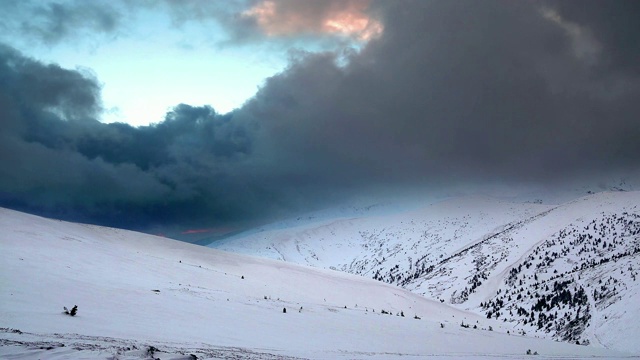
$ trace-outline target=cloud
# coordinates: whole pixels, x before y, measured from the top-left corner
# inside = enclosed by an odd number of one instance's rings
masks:
[[[370,0],[340,0],[318,1],[272,0],[213,1],[188,0],[181,1],[169,0],[154,0],[131,2],[120,0],[109,1],[53,0],[40,1],[27,0],[18,2],[0,4],[6,19],[0,26],[5,34],[20,34],[20,38],[28,42],[53,46],[69,41],[80,41],[93,47],[117,37],[136,36],[136,26],[151,21],[157,26],[168,18],[167,28],[179,31],[183,26],[196,24],[200,26],[203,34],[217,45],[250,45],[263,44],[288,47],[293,45],[301,47],[312,45],[327,48],[368,41],[382,34],[383,26],[374,15]],[[15,37],[7,37],[4,41],[16,42]]]
[[[62,41],[70,39],[78,39],[96,34],[112,36],[123,25],[121,21],[125,16],[122,8],[111,3],[76,0],[67,0],[65,1],[50,1],[46,2],[36,1],[6,2],[2,4],[4,24],[2,29],[7,33],[20,34],[24,37],[28,37],[35,41],[49,45],[54,45]]]
[[[306,48],[312,47],[330,49],[347,45],[362,44],[379,36],[383,31],[383,25],[377,18],[376,12],[371,0],[337,0],[315,1],[275,0],[215,1],[204,2],[196,0],[184,1],[175,1],[166,0],[151,3],[155,9],[163,8],[168,10],[174,24],[179,27],[188,23],[217,24],[226,32],[227,38],[218,42],[218,45],[247,45],[254,46],[258,44],[288,48],[292,46]]]
[[[405,2],[387,3],[384,9],[385,32],[382,38],[372,42],[360,53],[352,56],[347,66],[339,66],[333,54],[308,54],[292,64],[284,73],[269,80],[264,88],[241,110],[259,119],[270,119],[263,122],[263,145],[297,168],[308,169],[308,162],[319,165],[312,169],[319,178],[332,177],[321,170],[339,177],[346,173],[345,181],[431,181],[439,179],[446,183],[452,177],[482,179],[540,180],[567,176],[580,171],[598,171],[615,166],[637,166],[638,143],[631,138],[640,135],[635,118],[640,109],[630,100],[638,95],[638,83],[610,75],[593,79],[591,67],[576,56],[565,30],[543,16],[535,4],[496,2]],[[614,87],[619,92],[612,97]]]
[[[63,69],[55,65],[44,65],[3,45],[0,49],[0,108],[2,112],[0,151],[0,201],[3,205],[65,218],[129,227],[149,226],[155,223],[209,219],[213,223],[249,217],[254,207],[251,197],[255,195],[250,181],[241,178],[243,158],[250,152],[251,142],[245,130],[231,121],[233,114],[219,115],[210,107],[176,106],[163,122],[153,126],[135,128],[125,124],[104,124],[95,120],[100,110],[99,87],[95,79],[75,71]]]
[[[640,65],[638,59],[640,59],[640,24],[637,20],[637,15],[640,11],[640,2],[629,0],[617,1],[605,4],[599,1],[589,0],[580,2],[562,1],[553,2],[549,4],[565,21],[584,27],[597,41],[602,48],[601,61],[609,70],[614,69],[631,72],[635,75],[640,75]]]
[[[640,129],[638,125],[640,85],[630,58],[635,53],[602,40],[621,31],[609,29],[604,21],[575,15],[568,9],[553,8],[560,18],[551,17],[542,9],[556,3],[498,1],[476,2],[386,1],[372,4],[385,30],[358,52],[295,53],[287,69],[269,79],[243,107],[229,114],[218,114],[209,106],[177,105],[160,124],[137,128],[124,124],[103,124],[95,120],[101,109],[98,81],[91,75],[37,62],[6,46],[0,49],[0,111],[3,115],[0,154],[0,205],[93,222],[141,229],[160,224],[181,224],[199,229],[266,219],[381,189],[434,188],[463,184],[494,183],[541,183],[593,177],[640,170]],[[576,51],[576,39],[568,24],[573,23],[603,47],[586,58]],[[603,12],[615,12],[615,6],[598,3]]]
[[[336,34],[356,37],[361,40],[369,40],[380,35],[383,30],[382,24],[367,13],[371,0],[339,0],[316,2],[304,2],[288,0],[262,0],[241,13],[242,17],[253,19],[257,24],[262,32],[269,36],[288,36],[308,33],[323,34]]]

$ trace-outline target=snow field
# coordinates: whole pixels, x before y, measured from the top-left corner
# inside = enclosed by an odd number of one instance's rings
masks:
[[[511,358],[523,355],[527,349],[533,349],[548,357],[621,357],[623,353],[501,333],[501,324],[387,284],[342,272],[310,268],[284,262],[233,254],[134,232],[50,220],[2,209],[0,215],[0,357],[16,359],[56,358],[111,359],[137,359],[147,356],[151,345],[159,350],[152,357],[164,359],[187,359],[190,353],[200,358],[276,359],[281,358],[337,359],[389,359],[410,356],[428,356],[452,358],[486,357]],[[78,316],[62,315],[62,307],[78,305]],[[492,325],[495,331],[460,328],[461,321],[485,329]],[[393,315],[380,314],[383,309]],[[396,316],[401,310],[406,317]]]

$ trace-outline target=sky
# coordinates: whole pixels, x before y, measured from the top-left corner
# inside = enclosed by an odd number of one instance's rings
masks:
[[[516,1],[341,0],[149,1],[0,1],[4,21],[0,25],[0,206],[64,219],[141,230],[174,227],[189,229],[233,229],[325,206],[356,196],[411,189],[433,191],[453,186],[548,184],[568,183],[578,179],[637,178],[640,173],[640,53],[640,3],[634,0]]]
[[[250,37],[225,28],[219,21],[220,16],[236,17],[263,28],[268,37],[288,36],[291,31],[308,30],[303,28],[291,30],[263,13],[269,10],[268,2],[260,3],[219,1],[111,2],[98,0],[93,2],[81,1],[53,1],[13,2],[5,1],[4,5],[14,17],[8,17],[7,31],[2,37],[2,41],[18,49],[25,49],[26,55],[46,63],[54,63],[68,69],[85,69],[95,74],[101,86],[102,112],[99,119],[104,122],[123,122],[137,126],[161,122],[174,105],[184,102],[200,106],[213,104],[218,112],[225,113],[239,107],[254,94],[265,79],[281,71],[286,67],[289,49],[293,49],[292,44],[280,44],[276,41],[263,42],[251,41]],[[361,29],[356,29],[355,37],[345,36],[296,44],[296,48],[318,50],[334,49],[347,43],[353,46],[360,46]],[[236,46],[235,41],[253,42],[251,46]]]

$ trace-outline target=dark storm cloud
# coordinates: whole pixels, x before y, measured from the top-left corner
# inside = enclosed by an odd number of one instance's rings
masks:
[[[372,5],[384,23],[384,33],[358,53],[295,53],[287,70],[267,80],[255,97],[233,113],[221,115],[209,107],[176,106],[159,125],[135,128],[125,124],[103,124],[95,120],[101,110],[97,82],[90,75],[39,63],[3,46],[0,52],[0,108],[3,119],[0,147],[0,205],[106,224],[140,228],[157,224],[213,224],[254,220],[328,202],[372,189],[482,182],[542,182],[640,169],[640,80],[632,74],[634,51],[617,48],[627,42],[616,37],[621,31],[608,28],[605,21],[573,14],[569,8],[556,9],[562,20],[549,16],[542,7],[556,3],[497,1],[383,1]],[[587,59],[576,51],[576,32],[564,22],[575,22],[602,46]],[[597,6],[606,13],[614,13],[616,7],[604,1]]]
[[[640,76],[640,21],[637,20],[640,13],[640,2],[632,0],[624,0],[605,2],[594,0],[585,1],[561,1],[550,3],[549,6],[557,10],[560,15],[567,21],[585,27],[598,42],[602,49],[602,60],[607,67],[632,72]]]
[[[45,65],[28,58],[3,45],[0,49],[0,109],[2,113],[0,151],[0,203],[5,206],[78,220],[131,227],[148,226],[155,223],[198,222],[203,219],[212,224],[251,217],[255,207],[263,211],[272,205],[261,198],[261,188],[249,174],[244,174],[243,163],[251,150],[251,141],[246,130],[232,121],[233,114],[218,115],[209,107],[195,107],[180,105],[167,115],[165,121],[153,126],[135,128],[125,124],[103,124],[95,120],[100,110],[99,89],[96,80],[74,71],[66,70],[54,65]]]
[[[640,130],[637,119],[640,110],[634,100],[639,95],[638,82],[611,74],[593,77],[592,68],[574,53],[570,36],[564,28],[544,17],[536,2],[456,2],[405,1],[381,3],[385,32],[382,38],[369,44],[362,53],[352,56],[348,65],[340,67],[330,55],[309,55],[296,62],[283,74],[272,79],[243,110],[263,122],[265,146],[303,168],[308,167],[307,159],[322,166],[311,168],[321,177],[344,174],[351,180],[357,178],[379,181],[449,180],[453,176],[490,179],[537,180],[570,176],[575,172],[611,170],[616,166],[638,166]]]

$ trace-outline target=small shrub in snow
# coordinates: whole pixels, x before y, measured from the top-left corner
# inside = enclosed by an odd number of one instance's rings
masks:
[[[158,349],[153,346],[149,346],[146,353],[149,357],[153,358],[154,355],[157,350],[158,352]]]
[[[75,306],[70,310],[68,310],[65,306],[64,309],[64,313],[71,316],[75,316],[77,313],[77,305],[73,305]]]

